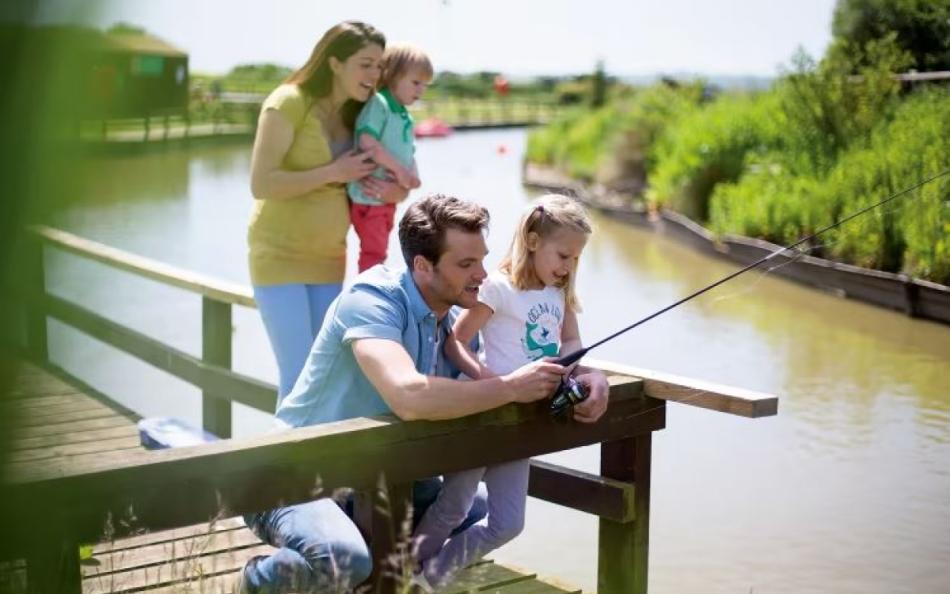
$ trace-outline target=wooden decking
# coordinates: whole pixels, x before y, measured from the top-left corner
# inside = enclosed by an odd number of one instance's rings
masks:
[[[82,592],[92,594],[119,592],[228,594],[234,591],[238,571],[250,557],[269,553],[274,549],[262,543],[247,529],[240,518],[226,518],[203,525],[151,533],[113,540],[104,520],[102,542],[93,547],[91,556],[81,561]],[[135,414],[100,396],[87,387],[78,387],[51,372],[25,363],[13,388],[1,402],[0,429],[11,432],[12,440],[8,468],[27,467],[63,460],[77,463],[107,452],[140,449]],[[495,592],[499,594],[547,594],[578,592],[539,578],[533,574],[487,561],[467,569],[454,584],[443,590],[447,594],[466,592]],[[26,581],[23,561],[0,562],[0,590],[14,591]],[[134,519],[123,518],[114,521],[129,523],[134,532]]]

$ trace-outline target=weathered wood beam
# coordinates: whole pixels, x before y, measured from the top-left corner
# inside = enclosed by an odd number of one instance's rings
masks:
[[[46,244],[77,255],[169,285],[200,294],[220,302],[256,308],[253,293],[249,287],[220,280],[124,251],[53,228],[41,226],[31,228],[39,239]]]
[[[672,401],[744,417],[757,418],[776,415],[778,408],[778,398],[773,395],[670,374],[607,361],[584,358],[583,364],[589,367],[600,369],[607,373],[612,373],[641,378],[644,383],[644,392],[647,396],[661,400]]]
[[[546,403],[525,406],[511,405],[472,417],[440,422],[401,422],[393,417],[360,418],[236,440],[158,451],[138,450],[116,455],[102,454],[68,457],[36,464],[14,463],[6,466],[4,480],[9,495],[23,508],[57,509],[60,525],[72,527],[81,541],[97,540],[107,516],[116,524],[132,510],[137,526],[155,530],[202,522],[221,513],[233,514],[271,508],[280,504],[305,501],[337,487],[374,488],[381,473],[391,485],[406,484],[414,479],[647,433],[665,426],[664,402],[642,397],[640,381],[613,378],[610,407],[597,424],[559,423],[549,417]]]
[[[629,483],[580,471],[533,459],[530,464],[529,491],[530,496],[563,506],[595,515],[622,524],[635,520],[634,492],[635,486]]]
[[[60,298],[48,294],[45,298],[45,306],[49,315],[99,340],[150,364],[200,388],[207,394],[241,403],[269,413],[273,412],[276,406],[276,387],[266,383],[205,362],[200,359]]]

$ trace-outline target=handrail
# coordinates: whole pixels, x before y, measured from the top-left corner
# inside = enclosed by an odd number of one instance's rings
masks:
[[[41,502],[45,509],[57,510],[57,521],[79,541],[91,541],[101,536],[103,518],[110,516],[119,521],[131,509],[139,525],[155,530],[202,522],[226,510],[227,514],[243,513],[311,499],[340,487],[375,489],[383,475],[387,484],[404,484],[419,478],[591,444],[620,440],[664,428],[665,404],[642,396],[642,382],[633,378],[613,378],[608,411],[598,423],[562,425],[549,417],[545,406],[511,404],[488,412],[452,420],[403,422],[391,415],[357,418],[236,439],[165,450],[131,450],[50,460],[8,463],[3,469],[3,480],[9,499],[26,509]],[[623,523],[633,518],[626,485],[607,480],[593,480],[576,471],[569,481],[609,495],[601,506]],[[559,473],[557,467],[542,464],[538,472],[550,475]],[[562,492],[559,503],[570,505],[573,498]],[[585,501],[577,504],[596,513],[597,506]]]
[[[220,303],[256,307],[251,289],[181,269],[49,227],[35,227],[34,232],[46,244],[161,282],[193,292]],[[644,378],[647,394],[651,397],[750,418],[777,415],[778,399],[773,395],[606,361],[587,359],[585,365],[607,372]],[[170,353],[165,364],[158,361],[162,358],[137,356],[187,381],[207,389],[219,399],[240,401],[265,411],[272,410],[271,400],[263,396],[268,385],[186,356],[180,356],[169,347],[165,347]],[[61,300],[46,300],[49,305],[63,322],[90,328],[109,328],[113,346],[126,351],[134,344],[140,351],[154,352],[146,337]],[[213,432],[222,435],[229,433],[219,426]],[[221,390],[221,386],[231,386],[229,390]]]
[[[134,254],[60,230],[44,226],[36,226],[31,229],[45,244],[160,282],[206,296],[216,301],[253,308],[257,307],[252,292],[248,287],[200,274],[155,260]]]

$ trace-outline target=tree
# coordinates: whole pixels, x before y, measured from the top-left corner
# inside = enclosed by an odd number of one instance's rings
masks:
[[[911,53],[913,60],[912,67],[919,71],[950,70],[950,0],[838,0],[833,16],[832,31],[835,38],[835,45],[831,51],[844,52],[846,47],[865,47],[868,42],[882,39],[891,33],[895,34],[898,47]]]
[[[595,70],[591,78],[591,107],[598,108],[603,106],[606,100],[607,84],[607,78],[605,72],[603,60],[598,60]]]

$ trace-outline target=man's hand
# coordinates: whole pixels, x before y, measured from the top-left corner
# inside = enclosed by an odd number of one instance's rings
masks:
[[[575,379],[584,386],[589,395],[584,401],[574,406],[574,420],[585,423],[594,423],[603,415],[607,408],[609,385],[605,375],[599,371],[593,371],[575,377]]]
[[[508,374],[501,377],[510,394],[510,401],[522,403],[533,402],[551,396],[558,385],[561,377],[564,372],[564,367],[550,361],[537,361],[526,365]]]

